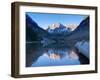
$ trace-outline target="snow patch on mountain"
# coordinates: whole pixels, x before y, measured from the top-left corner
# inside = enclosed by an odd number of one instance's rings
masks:
[[[47,31],[50,33],[61,33],[66,32],[70,32],[70,30],[65,26],[60,23],[55,23],[53,24],[48,26]]]
[[[68,24],[64,25],[69,29],[67,30],[73,31],[77,28],[79,24]]]

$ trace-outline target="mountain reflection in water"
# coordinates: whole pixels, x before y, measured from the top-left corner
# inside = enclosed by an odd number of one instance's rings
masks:
[[[75,50],[64,45],[62,46],[58,44],[59,45],[50,45],[45,47],[44,48],[42,44],[31,43],[27,43],[26,46],[26,67],[32,67],[47,66],[56,66],[71,65],[75,65],[84,64],[88,64],[89,62],[87,58],[83,55],[76,52]]]

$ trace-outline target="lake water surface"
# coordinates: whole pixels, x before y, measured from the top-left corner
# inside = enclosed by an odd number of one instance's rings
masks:
[[[27,43],[26,46],[26,67],[34,67],[49,66],[57,66],[72,65],[76,65],[85,64],[89,64],[89,62],[87,58],[83,55],[80,53],[78,53],[78,54],[71,50],[73,49],[69,47],[64,44],[54,44],[46,46],[43,45],[38,43],[39,44],[35,43]]]

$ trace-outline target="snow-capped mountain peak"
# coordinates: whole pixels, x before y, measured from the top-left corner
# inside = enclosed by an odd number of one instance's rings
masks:
[[[50,33],[61,33],[69,30],[65,27],[67,26],[65,26],[60,23],[55,23],[53,24],[48,26],[47,31]]]
[[[67,28],[60,23],[55,23],[49,26],[50,29],[62,28]]]
[[[73,31],[77,28],[79,24],[66,24],[65,26],[71,31]]]

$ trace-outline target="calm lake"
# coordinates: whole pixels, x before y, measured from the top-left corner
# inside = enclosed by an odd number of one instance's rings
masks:
[[[26,43],[26,67],[35,67],[50,66],[57,66],[72,65],[76,65],[85,64],[89,64],[89,59],[84,56],[83,54],[74,52],[72,49],[72,48],[69,47],[64,44],[54,44],[46,46],[42,44],[36,43]]]

